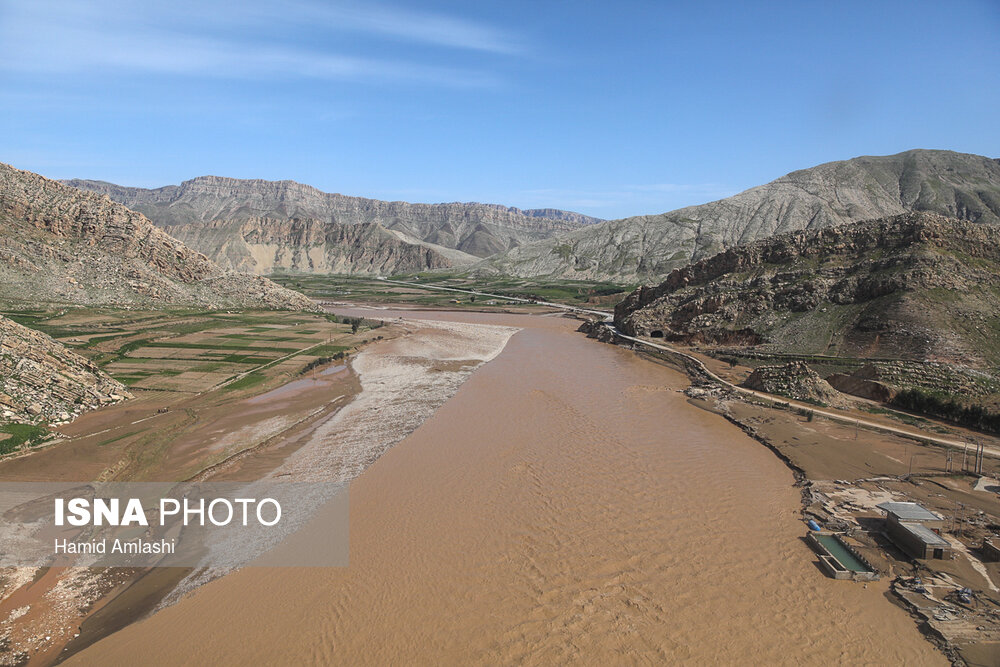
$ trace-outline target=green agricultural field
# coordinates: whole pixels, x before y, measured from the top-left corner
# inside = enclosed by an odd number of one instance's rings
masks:
[[[500,298],[477,296],[474,301],[469,294],[433,291],[414,286],[400,285],[368,277],[294,274],[274,274],[271,279],[286,287],[300,291],[313,298],[384,303],[402,303],[431,306],[489,308],[501,308],[513,304]],[[488,279],[446,273],[428,272],[394,277],[391,279],[437,287],[446,287],[484,292],[497,295],[557,302],[571,305],[612,306],[635,286],[598,281],[527,279],[503,277]]]
[[[208,391],[250,371],[248,375],[226,386],[229,390],[246,388],[264,381],[274,373],[260,372],[282,359],[303,357],[301,365],[309,364],[314,358],[347,351],[358,344],[359,337],[351,335],[351,324],[337,322],[337,318],[326,314],[267,311],[221,312],[186,310],[144,312],[80,308],[72,309],[18,311],[10,315],[25,321],[31,327],[53,336],[78,353],[90,359],[133,391],[146,390],[192,393]],[[12,443],[9,436],[3,442]]]
[[[268,378],[263,373],[255,372],[251,372],[245,376],[225,386],[224,391],[236,391],[248,388],[253,387],[265,381]]]

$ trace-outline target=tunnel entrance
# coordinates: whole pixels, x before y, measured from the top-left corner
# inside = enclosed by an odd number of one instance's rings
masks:
[[[664,338],[664,332],[661,330],[655,330],[651,331],[650,336],[654,338]]]

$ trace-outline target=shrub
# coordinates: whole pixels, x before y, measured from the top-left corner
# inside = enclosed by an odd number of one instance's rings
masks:
[[[919,389],[907,389],[898,393],[892,401],[892,405],[905,409],[941,418],[957,424],[995,433],[1000,433],[1000,414],[992,412],[983,406],[976,404],[966,405],[949,396],[944,396]]]
[[[357,334],[360,328],[365,327],[369,329],[376,329],[385,325],[384,321],[380,320],[369,320],[359,317],[343,317],[343,323],[351,325],[352,334]]]

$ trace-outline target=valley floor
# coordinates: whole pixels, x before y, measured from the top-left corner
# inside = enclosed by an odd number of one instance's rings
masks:
[[[910,618],[885,598],[886,582],[863,587],[822,577],[802,540],[798,495],[788,468],[737,428],[687,402],[685,377],[624,350],[595,343],[574,332],[578,322],[557,316],[373,310],[355,310],[345,314],[519,327],[500,355],[476,371],[423,425],[387,452],[353,482],[351,490],[351,565],[345,569],[247,569],[208,584],[178,603],[93,645],[70,662],[124,664],[139,650],[167,664],[181,662],[442,663],[621,661],[820,662],[832,661],[944,664],[943,656],[921,638]]]
[[[534,314],[344,306],[336,313],[387,326],[361,330],[353,341],[342,323],[329,333],[317,325],[285,322],[274,338],[319,336],[319,344],[355,348],[346,369],[335,360],[301,375],[306,352],[259,370],[264,379],[224,391],[254,373],[225,379],[222,388],[173,396],[165,414],[151,397],[100,410],[62,429],[69,441],[0,464],[0,479],[36,479],[52,474],[204,475],[218,479],[254,479],[273,472],[346,474],[351,483],[350,565],[342,569],[248,568],[192,587],[189,572],[156,569],[115,580],[79,580],[77,588],[94,593],[79,615],[61,621],[69,634],[58,636],[47,623],[45,597],[67,573],[8,574],[0,614],[7,656],[26,644],[38,664],[67,658],[74,664],[129,664],[138,653],[158,663],[392,663],[713,662],[945,664],[944,655],[922,637],[907,611],[892,602],[890,577],[865,585],[827,579],[804,540],[803,495],[789,467],[753,439],[763,440],[814,481],[820,510],[834,517],[850,515],[850,488],[917,498],[940,510],[949,486],[989,510],[996,497],[966,488],[961,477],[899,479],[910,456],[917,473],[933,473],[941,455],[902,440],[714,396],[686,397],[689,381],[675,370],[628,350],[595,342],[574,331],[580,322],[533,306]],[[134,443],[146,420],[193,415],[162,432],[176,433],[155,457]],[[886,570],[907,575],[921,571],[901,558],[885,561]],[[189,592],[164,608],[134,623],[173,591]],[[955,566],[952,577],[982,576],[981,590],[1000,573],[970,573]],[[975,663],[984,646],[969,644],[962,655]],[[893,478],[857,485],[854,480],[881,476]],[[219,343],[168,339],[208,347]]]

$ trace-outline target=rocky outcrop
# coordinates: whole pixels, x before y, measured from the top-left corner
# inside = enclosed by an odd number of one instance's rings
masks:
[[[0,301],[33,304],[47,302],[130,307],[157,307],[167,305],[193,305],[216,308],[226,307],[304,309],[316,307],[308,298],[261,278],[224,271],[206,257],[154,226],[147,218],[104,196],[85,192],[0,163]]]
[[[977,366],[994,366],[999,357],[992,323],[1000,313],[1000,227],[953,220],[929,214],[908,214],[881,220],[792,233],[734,248],[671,272],[660,285],[635,290],[616,307],[615,320],[618,327],[631,335],[654,335],[676,340],[705,340],[725,344],[758,344],[777,352],[901,357],[910,359],[956,361]]]
[[[56,424],[69,422],[84,411],[132,398],[127,389],[84,358],[72,352],[48,336],[20,325],[0,315],[0,421],[37,424]]]
[[[586,320],[578,327],[577,331],[584,333],[589,338],[595,339],[601,342],[608,343],[614,343],[616,335],[613,329],[605,325],[601,322],[593,320]]]
[[[457,263],[445,254],[432,248],[404,241],[374,222],[350,225],[307,219],[278,220],[267,218],[254,218],[244,221],[215,221],[204,224],[175,225],[170,230],[174,236],[193,247],[201,249],[223,268],[265,275],[280,270],[314,273],[335,274],[387,275],[451,267]]]
[[[916,211],[930,212],[983,224],[1000,224],[1000,161],[980,156],[943,151],[915,150],[891,156],[854,158],[795,172],[723,200],[655,215],[605,222],[539,242],[522,245],[476,266],[476,272],[512,275],[629,281],[658,279],[677,268],[730,248],[790,231],[822,228]]]
[[[754,369],[742,386],[753,390],[787,397],[795,400],[835,407],[846,407],[849,403],[844,397],[807,365],[799,360],[782,365],[761,366]]]
[[[175,225],[185,225],[189,229],[219,221],[242,222],[258,219],[281,221],[307,219],[340,225],[375,224],[420,241],[456,250],[481,258],[560,233],[571,231],[596,220],[579,214],[541,209],[527,212],[497,205],[469,203],[423,204],[382,201],[322,192],[316,188],[291,181],[245,180],[206,176],[152,190],[119,186],[101,181],[71,180],[65,183],[78,188],[104,194],[146,215],[157,225],[170,231]],[[210,254],[211,247],[194,247]]]

